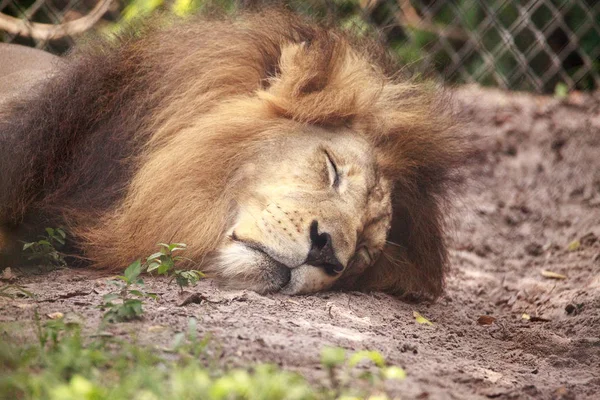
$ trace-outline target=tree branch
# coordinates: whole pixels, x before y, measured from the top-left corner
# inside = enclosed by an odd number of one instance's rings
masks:
[[[14,35],[18,35],[39,40],[48,40],[61,38],[67,36],[81,33],[90,29],[106,12],[109,8],[113,0],[99,0],[95,7],[86,15],[75,20],[60,24],[51,24],[31,22],[26,19],[20,19],[0,13],[0,29]]]

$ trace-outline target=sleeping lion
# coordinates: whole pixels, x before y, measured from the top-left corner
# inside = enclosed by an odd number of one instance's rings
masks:
[[[435,87],[400,78],[397,67],[378,44],[326,28],[277,10],[218,20],[202,19],[160,28],[148,26],[114,40],[89,44],[64,58],[13,45],[0,46],[0,176],[0,250],[5,264],[17,262],[11,254],[19,252],[19,241],[34,238],[45,226],[64,226],[69,232],[73,259],[110,271],[121,270],[133,260],[154,253],[158,242],[182,242],[188,245],[189,268],[199,268],[227,287],[250,289],[259,292],[308,293],[331,289],[370,290],[438,296],[442,290],[447,261],[443,224],[444,205],[464,156],[464,143]]]

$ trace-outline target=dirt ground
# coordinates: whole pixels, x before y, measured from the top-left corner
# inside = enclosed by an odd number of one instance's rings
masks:
[[[211,281],[203,281],[193,289],[201,301],[180,306],[181,298],[175,287],[161,280],[147,279],[147,287],[161,295],[159,302],[147,302],[144,321],[110,326],[113,335],[133,335],[140,340],[167,344],[174,333],[186,330],[190,316],[197,318],[200,333],[210,332],[229,363],[240,364],[269,361],[303,373],[308,379],[317,380],[325,373],[319,369],[319,350],[327,344],[356,350],[371,349],[380,351],[390,363],[405,368],[408,378],[389,388],[404,399],[494,398],[501,399],[591,399],[600,397],[600,191],[600,92],[593,97],[576,94],[565,100],[466,87],[456,91],[455,98],[468,117],[480,151],[468,167],[468,183],[451,221],[452,267],[445,295],[433,304],[410,304],[380,293],[326,293],[310,296],[259,295],[251,292],[221,292]],[[19,278],[19,283],[37,295],[41,314],[59,311],[85,320],[86,326],[97,327],[101,313],[96,307],[108,289],[101,279],[91,279],[84,270],[63,270],[46,274]],[[8,300],[0,298],[0,323],[33,319],[33,299]],[[418,311],[434,323],[433,327],[416,323],[412,311]],[[564,280],[542,276],[542,269],[567,276]],[[496,318],[491,324],[483,325],[478,321],[482,315]]]

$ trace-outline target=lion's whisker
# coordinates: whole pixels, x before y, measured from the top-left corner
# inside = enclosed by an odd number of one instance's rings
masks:
[[[387,244],[401,248],[403,248],[405,247],[397,243],[387,240],[386,239],[386,244]]]

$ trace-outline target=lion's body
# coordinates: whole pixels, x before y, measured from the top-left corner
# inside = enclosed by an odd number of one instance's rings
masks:
[[[42,51],[22,46],[0,43],[0,52],[3,61],[0,65],[0,104],[6,102],[22,93],[32,87],[38,82],[46,78],[62,64],[62,60],[58,57]]]
[[[354,44],[342,35],[277,12],[230,21],[204,21],[161,30],[150,30],[71,55],[57,72],[29,95],[0,107],[0,228],[11,238],[27,237],[45,226],[66,226],[80,255],[98,268],[120,269],[136,258],[153,253],[158,242],[173,241],[188,243],[188,256],[232,286],[250,287],[260,291],[277,290],[291,278],[266,271],[264,255],[251,254],[252,270],[231,258],[250,250],[232,247],[231,239],[246,234],[248,242],[269,243],[268,264],[303,265],[292,274],[293,292],[315,291],[332,286],[439,294],[446,264],[441,205],[449,178],[462,159],[462,143],[450,127],[447,113],[438,109],[435,91],[395,79],[387,58],[366,46]],[[317,275],[302,261],[308,237],[321,236],[326,228],[336,244],[335,264],[348,269],[340,279]],[[303,179],[313,173],[318,181],[322,163],[313,155],[330,145],[339,157],[347,195],[342,199]],[[358,268],[355,251],[368,247],[379,257]],[[273,238],[268,218],[286,228]],[[299,158],[304,141],[315,148]],[[320,230],[309,224],[319,220]]]

